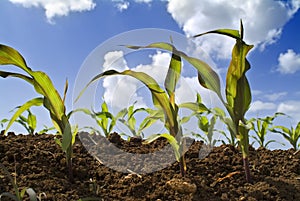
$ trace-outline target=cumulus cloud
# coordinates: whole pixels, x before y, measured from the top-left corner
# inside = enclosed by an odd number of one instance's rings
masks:
[[[259,90],[252,90],[251,92],[253,96],[257,96],[262,94],[263,92]]]
[[[249,112],[255,113],[259,112],[263,110],[274,110],[278,107],[277,106],[275,103],[271,102],[253,101],[255,102],[252,102],[251,106],[250,107]]]
[[[130,4],[130,2],[125,0],[112,0],[113,3],[115,3],[115,7],[121,12],[128,9]]]
[[[78,12],[89,11],[93,9],[96,5],[93,0],[63,0],[65,1],[57,0],[8,0],[11,2],[15,4],[19,4],[25,7],[39,7],[44,8],[47,19],[50,23],[54,23],[53,20],[54,17],[67,16],[71,12]]]
[[[287,95],[287,92],[280,92],[276,93],[266,94],[263,96],[269,101],[275,101],[281,98],[282,97],[283,97]]]
[[[230,1],[222,0],[203,0],[200,2],[197,0],[181,1],[183,0],[169,0],[168,7],[168,11],[177,23],[181,26],[185,33],[189,36],[195,35],[210,30],[221,28],[228,28],[239,29],[239,20],[242,19],[245,27],[245,39],[248,43],[256,45],[262,50],[267,46],[277,41],[281,34],[283,26],[288,22],[299,8],[300,6],[299,0],[285,1],[278,1],[268,0],[260,1],[246,0],[242,2],[237,0]],[[229,58],[234,41],[234,40],[221,36],[207,36],[197,39],[202,48],[210,54],[214,53],[219,58]]]
[[[138,95],[138,92],[143,86],[138,80],[128,76],[114,76],[104,78],[103,82],[104,92],[104,97],[105,101],[111,104],[114,108],[117,111],[124,108],[129,106],[136,102],[136,107],[143,107],[146,105],[146,101],[143,96]],[[138,72],[144,72],[153,77],[158,83],[162,85],[165,78],[170,60],[171,57],[169,53],[164,53],[159,51],[150,57],[152,60],[150,64],[141,64],[131,69]],[[103,63],[104,70],[113,69],[118,71],[122,71],[128,69],[126,60],[122,51],[115,51],[109,52],[104,56],[104,65]]]
[[[137,3],[151,3],[153,1],[151,0],[133,0]]]
[[[300,101],[286,101],[279,104],[277,110],[278,112],[282,112],[292,117],[295,122],[299,122],[300,120]]]
[[[278,71],[283,74],[292,74],[300,70],[300,54],[295,53],[294,50],[290,49],[288,49],[286,53],[281,53],[279,56],[278,61],[279,63],[277,71]]]

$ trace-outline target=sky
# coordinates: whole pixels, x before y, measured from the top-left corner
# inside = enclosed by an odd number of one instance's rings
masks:
[[[222,28],[239,29],[239,20],[243,20],[245,32],[244,40],[249,44],[254,44],[253,48],[248,56],[251,68],[247,74],[252,91],[252,104],[247,114],[247,118],[272,115],[276,112],[285,112],[290,118],[280,117],[273,123],[288,126],[295,126],[300,119],[300,89],[298,84],[300,76],[300,37],[298,33],[300,28],[300,0],[290,0],[286,1],[274,0],[201,0],[67,0],[63,1],[55,0],[1,0],[0,5],[0,43],[14,47],[24,56],[29,66],[35,70],[45,71],[50,77],[60,93],[63,93],[65,79],[69,80],[69,89],[66,103],[68,111],[72,110],[74,101],[73,97],[82,85],[84,87],[88,80],[84,78],[85,83],[81,80],[82,74],[97,73],[104,70],[112,68],[123,70],[130,68],[139,71],[143,70],[162,82],[166,73],[166,68],[152,68],[156,66],[167,66],[170,59],[170,54],[162,51],[151,51],[129,52],[116,44],[122,45],[130,43],[134,45],[146,45],[152,42],[169,42],[169,35],[172,35],[175,47],[188,41],[182,48],[193,56],[202,57],[205,51],[205,61],[212,65],[224,82],[227,68],[230,62],[231,50],[235,41],[224,36],[210,35],[191,40],[191,36],[211,30]],[[149,99],[138,82],[132,79],[121,77],[105,78],[98,89],[106,101],[112,104],[118,110],[136,101],[138,106],[148,105]],[[13,78],[0,79],[0,88],[2,92],[2,97],[0,101],[0,119],[11,117],[13,108],[37,96],[31,86],[24,82]],[[213,107],[219,105],[214,95],[200,88],[196,78],[192,71],[186,70],[177,91],[179,102],[190,101],[194,100],[196,91],[200,93],[204,102]],[[44,124],[51,126],[47,111],[36,109],[39,127]],[[18,132],[24,132],[21,127],[15,125],[11,128]],[[87,68],[88,64],[95,65],[99,72]],[[279,135],[271,134],[276,139],[287,144]],[[4,66],[0,70],[17,69],[10,66]],[[271,144],[270,148],[283,148],[276,144]],[[102,97],[97,97],[93,99],[101,101]]]

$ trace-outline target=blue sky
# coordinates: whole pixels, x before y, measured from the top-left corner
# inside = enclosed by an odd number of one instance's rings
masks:
[[[0,43],[11,46],[20,51],[32,69],[45,71],[52,79],[61,94],[65,81],[68,77],[70,87],[67,102],[68,110],[72,109],[72,92],[77,74],[88,56],[97,46],[122,33],[136,29],[149,28],[164,29],[177,32],[183,36],[189,36],[217,28],[239,28],[239,19],[243,19],[245,31],[245,41],[255,45],[248,58],[252,67],[248,73],[248,77],[253,91],[252,105],[247,117],[271,115],[278,111],[284,112],[290,115],[292,119],[281,119],[278,123],[282,122],[287,126],[293,125],[300,120],[300,89],[298,84],[300,76],[300,42],[299,29],[300,23],[299,0],[282,1],[264,0],[259,1],[245,0],[226,1],[206,0],[201,1],[195,0],[102,0],[71,0],[65,1],[51,0],[2,0],[0,4]],[[0,80],[0,88],[2,92],[0,103],[0,119],[8,118],[13,114],[8,112],[15,107],[36,96],[34,90],[24,82],[12,78]],[[197,47],[201,47],[212,59],[221,77],[225,76],[225,70],[229,62],[231,49],[235,41],[218,36],[211,35],[193,41]],[[118,57],[125,67],[132,63],[125,58],[121,50],[109,54],[103,65],[109,59]],[[164,59],[169,59],[168,55],[162,52],[155,52],[149,60],[152,64],[157,62],[161,65]],[[38,110],[42,123],[50,125],[47,112]],[[191,85],[196,84],[195,78],[191,77],[187,81]],[[198,49],[194,48],[193,53],[199,55]],[[14,126],[16,130],[22,131],[20,127]],[[104,93],[109,91],[109,86]],[[113,82],[107,79],[107,83]]]

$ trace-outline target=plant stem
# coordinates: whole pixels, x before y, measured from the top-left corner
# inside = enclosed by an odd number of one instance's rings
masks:
[[[69,180],[72,182],[74,178],[73,177],[73,169],[72,165],[73,167],[72,162],[72,158],[70,158],[68,162],[68,165],[66,166],[68,166]]]
[[[186,166],[185,155],[183,154],[180,158],[179,164],[180,166],[180,172],[182,177],[185,177],[186,173]]]
[[[181,176],[184,177],[185,177],[186,173],[186,168],[187,170],[185,158],[186,146],[186,140],[187,139],[183,138],[181,140],[181,149],[180,151],[181,155],[179,163],[180,167]]]
[[[242,140],[240,144],[241,152],[242,150],[243,164],[245,173],[246,181],[249,183],[253,182],[252,181],[250,173],[249,160],[248,156],[249,154],[249,138],[244,136],[243,135]]]
[[[248,157],[244,157],[246,158],[243,157],[243,161],[244,168],[246,180],[248,183],[252,183],[252,179],[250,173],[249,162]]]
[[[68,173],[69,180],[72,182],[73,180],[73,169],[72,165],[73,167],[72,162],[72,150],[73,152],[72,148],[72,144],[71,147],[70,145],[66,152],[66,158]]]

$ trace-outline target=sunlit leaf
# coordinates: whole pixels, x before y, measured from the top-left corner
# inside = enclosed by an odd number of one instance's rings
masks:
[[[218,75],[208,64],[201,60],[187,55],[183,52],[178,50],[177,49],[176,54],[177,55],[184,59],[192,65],[198,70],[198,76],[201,81],[200,84],[204,87],[213,91],[218,95],[221,100],[223,100],[221,93],[220,80]],[[153,48],[157,48],[165,50],[171,52],[175,49],[175,47],[168,43],[161,42],[157,43],[153,43],[149,45],[145,46],[126,46],[133,49]]]
[[[27,66],[27,65],[24,59],[20,53],[14,49],[8,46],[0,44],[0,65],[13,65],[17,66],[21,68],[27,72],[30,70]]]
[[[177,161],[181,160],[180,159],[180,153],[179,148],[180,148],[179,144],[175,138],[175,137],[167,133],[163,133],[165,134],[156,134],[152,135],[148,138],[147,139],[144,143],[145,144],[150,143],[161,137],[166,138],[169,143],[172,147],[174,151],[176,158]]]
[[[241,38],[240,34],[238,30],[228,29],[216,29],[218,30],[209,31],[204,33],[198,34],[192,37],[198,37],[208,34],[218,34],[227,36],[237,39],[241,39]]]
[[[171,60],[169,66],[166,78],[164,84],[166,90],[170,98],[171,104],[174,105],[175,103],[175,92],[176,86],[181,74],[181,67],[182,69],[181,58],[179,54],[178,54],[176,49],[173,49],[172,54]]]
[[[174,119],[174,114],[176,113],[171,105],[169,101],[168,96],[163,89],[161,89],[157,82],[150,76],[145,73],[141,72],[137,72],[129,70],[126,70],[122,72],[120,72],[113,70],[109,70],[95,76],[87,85],[80,94],[78,98],[81,96],[84,91],[90,84],[99,79],[106,76],[115,75],[127,75],[133,77],[137,79],[147,86],[147,88],[151,91],[153,103],[155,106],[163,109],[165,113],[167,122],[169,128],[175,128],[177,123],[176,119]],[[176,130],[175,133],[177,133]]]
[[[5,130],[5,134],[7,132],[10,127],[16,120],[21,114],[33,106],[41,106],[43,103],[43,98],[39,97],[40,98],[35,98],[26,102],[26,103],[19,107],[17,111],[14,114],[10,120]]]

